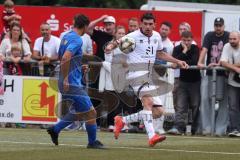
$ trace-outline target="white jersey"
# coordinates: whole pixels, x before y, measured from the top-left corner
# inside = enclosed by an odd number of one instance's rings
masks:
[[[163,46],[160,34],[154,30],[152,36],[150,37],[145,36],[140,30],[137,30],[127,35],[128,36],[134,39],[136,44],[136,47],[133,52],[129,53],[128,56],[128,63],[149,63],[149,61],[154,64],[156,56],[156,52],[159,50],[163,50]]]
[[[156,58],[156,54],[158,50],[163,50],[163,46],[161,37],[159,33],[155,31],[154,30],[151,37],[144,36],[140,29],[126,35],[134,39],[136,44],[136,47],[133,52],[129,53],[127,59],[127,63],[130,64],[147,64],[151,63],[152,64],[154,63]],[[142,75],[147,73],[148,68],[142,70],[144,70],[145,71],[130,72],[127,77],[131,79]],[[148,65],[145,66],[148,67]]]
[[[145,81],[150,82],[151,82],[151,76],[147,77],[151,71],[156,58],[157,51],[159,51],[163,50],[163,45],[161,37],[159,33],[155,31],[154,30],[151,37],[149,37],[145,36],[140,30],[137,30],[127,35],[128,36],[134,39],[136,44],[136,47],[133,52],[127,54],[127,62],[131,67],[131,64],[141,64],[136,66],[136,67],[141,66],[141,69],[136,68],[136,70],[135,71],[133,66],[128,73],[126,78],[129,82],[133,89],[136,95],[140,98],[146,93],[149,94],[153,91],[157,90],[158,86],[151,84],[146,85]],[[161,105],[163,105],[159,96],[153,93],[153,96],[154,104]]]

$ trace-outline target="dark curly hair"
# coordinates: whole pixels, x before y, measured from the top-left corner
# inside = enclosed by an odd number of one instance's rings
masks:
[[[88,17],[82,14],[78,14],[74,16],[74,27],[76,28],[80,28],[78,29],[84,28],[84,27],[89,25],[90,22]]]

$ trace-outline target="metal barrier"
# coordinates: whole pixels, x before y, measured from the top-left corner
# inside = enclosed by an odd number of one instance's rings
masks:
[[[59,65],[59,61],[51,62],[51,64],[43,64],[41,67],[38,62],[38,61],[31,59],[30,61],[26,62],[23,61],[25,60],[20,60],[18,64],[23,68],[21,69],[26,69],[24,70],[23,71],[23,75],[28,76],[41,76],[50,77],[58,75],[59,70],[56,70],[57,66]],[[9,59],[11,58],[6,58],[4,61],[4,69],[9,69],[7,68],[10,64],[13,65],[13,62]],[[8,71],[5,71],[5,74],[9,75]]]
[[[211,120],[212,128],[211,133],[212,137],[214,135],[215,121],[215,112],[216,94],[217,71],[220,70],[226,70],[225,68],[221,67],[205,67],[201,69],[204,70],[212,70],[212,89],[211,102],[211,106],[213,111],[211,117],[212,118]],[[85,64],[92,66],[96,66],[100,67],[102,66],[102,62],[99,62],[89,61],[83,64]],[[27,75],[32,76],[39,76],[39,75],[36,70],[31,70],[29,74]],[[89,86],[89,84],[87,83],[89,79],[89,73],[92,72],[88,70],[87,74],[86,75],[86,90]],[[163,68],[161,67],[170,68],[172,67],[169,65],[157,65],[154,67],[159,68]],[[35,64],[37,68],[38,66],[38,61],[32,60],[31,60],[27,63],[30,64]],[[189,69],[194,70],[198,70],[200,69],[196,66],[189,66]],[[55,76],[58,75],[59,71],[59,65],[55,70],[54,68]],[[10,63],[13,62],[9,59],[5,59],[4,62],[6,63]],[[59,61],[55,62],[53,64],[57,66],[59,63]],[[20,62],[21,63],[25,63],[22,59]]]

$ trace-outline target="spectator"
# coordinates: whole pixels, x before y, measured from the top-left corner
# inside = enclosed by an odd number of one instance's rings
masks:
[[[103,90],[110,92],[115,95],[117,96],[114,90],[114,88],[111,76],[111,65],[113,57],[117,55],[122,53],[119,48],[115,48],[110,54],[105,54],[105,60],[103,63],[103,65],[100,74],[99,87],[99,91],[105,91]],[[114,122],[114,117],[122,112],[122,110],[127,111],[129,111],[128,110],[127,106],[122,103],[121,102],[118,106],[114,105],[116,106],[109,105],[111,104],[111,100],[107,99],[110,97],[107,97],[105,94],[104,96],[105,100],[104,101],[105,103],[108,102],[108,104],[106,104],[108,108],[108,125],[109,130],[113,130]],[[117,26],[115,35],[114,40],[117,40],[123,37],[126,33],[126,31],[124,27],[122,26]],[[109,43],[111,43],[110,41]]]
[[[180,72],[179,84],[177,92],[177,98],[178,96],[177,102],[175,118],[174,128],[169,131],[169,133],[178,134],[185,134],[186,130],[186,126],[188,123],[188,108],[192,108],[192,117],[193,119],[191,132],[193,136],[196,132],[198,125],[199,106],[200,102],[200,86],[201,80],[200,71],[198,70],[185,70],[181,69]],[[189,66],[192,65],[197,65],[198,60],[199,56],[199,49],[196,44],[192,44],[193,38],[193,34],[189,31],[184,31],[181,35],[181,45],[176,46],[173,51],[173,56],[178,59],[181,60],[185,61]]]
[[[103,60],[105,60],[104,52],[103,49],[106,43],[110,41],[114,38],[115,30],[115,26],[116,22],[115,18],[111,16],[104,15],[99,18],[91,22],[89,26],[89,34],[90,34],[92,39],[94,40],[97,45],[97,50],[96,55],[102,59]],[[102,20],[104,23],[104,30],[98,30],[94,29],[97,23],[101,22]]]
[[[186,22],[183,22],[179,24],[179,35],[181,38],[181,34],[186,31],[191,31],[191,25],[190,24]],[[175,46],[177,46],[181,44],[181,39],[180,41],[176,41],[175,44]],[[196,45],[197,44],[193,39],[192,43]]]
[[[11,48],[11,52],[10,59],[13,63],[14,64],[9,65],[9,71],[10,75],[22,75],[22,71],[20,65],[18,63],[20,62],[21,58],[21,48],[19,48],[19,46],[15,44],[13,44]]]
[[[179,69],[175,69],[174,72],[174,88],[172,94],[173,92],[173,99],[174,107],[176,110],[177,102],[177,92],[179,81],[180,71]],[[181,34],[185,31],[191,31],[191,25],[189,23],[185,22],[181,22],[179,25],[179,35],[181,38]],[[191,114],[192,116],[191,111],[192,113],[191,108],[189,108],[189,114],[188,118],[189,122],[189,124],[192,119]],[[176,41],[174,45],[177,46],[181,44],[181,40],[177,41]],[[194,45],[198,44],[193,40],[192,39],[192,44],[196,44]]]
[[[46,23],[44,23],[40,25],[40,30],[42,37],[37,38],[34,45],[32,58],[38,61],[40,67],[41,69],[41,65],[44,65],[44,76],[50,76],[50,74],[54,71],[55,65],[54,65],[51,63],[58,60],[58,51],[60,43],[60,39],[58,37],[51,35],[51,32],[50,25]]]
[[[82,37],[81,35],[83,43],[82,48],[83,54],[88,55],[93,55],[93,43],[91,38],[86,32]]]
[[[31,59],[31,52],[30,47],[26,39],[23,39],[22,29],[21,25],[17,23],[13,23],[10,28],[10,34],[9,38],[5,38],[1,43],[0,48],[0,55],[2,55],[3,60],[5,57],[10,58],[11,54],[11,51],[12,45],[17,45],[20,49],[21,47],[21,60],[22,58],[25,63],[24,64],[20,64],[22,70],[24,75],[25,75],[29,74],[30,70],[30,65],[26,63],[29,62]],[[4,67],[8,68],[7,66]]]
[[[240,36],[239,32],[231,32],[229,38],[229,43],[225,44],[223,50],[220,61],[222,66],[223,66],[230,70],[230,73],[228,77],[228,100],[229,108],[230,128],[230,132],[228,135],[231,137],[240,137]]]
[[[88,31],[93,41],[96,43],[97,47],[96,51],[96,55],[98,58],[99,59],[95,58],[95,61],[103,61],[105,60],[105,56],[103,48],[104,48],[106,44],[114,38],[115,32],[115,27],[116,21],[114,17],[106,15],[104,15],[99,18],[91,22],[89,25]],[[95,89],[96,89],[96,91],[93,96],[97,96],[98,98],[98,95],[104,96],[104,93],[100,93],[97,91],[99,82],[99,80],[97,76],[100,71],[100,68],[95,66],[94,67],[90,67],[91,73],[90,71],[89,77],[90,81],[93,78],[95,83],[92,83],[91,87]],[[98,111],[98,113],[100,113],[105,111],[107,111],[102,108],[105,106],[99,106],[99,104],[100,104],[98,100],[93,99],[93,105],[97,108],[101,109],[103,111]],[[104,126],[104,124],[107,128],[106,122],[107,124],[107,120],[103,118],[102,119],[98,119],[98,125]],[[103,22],[104,24],[104,29],[102,30],[99,29],[99,30],[93,28],[100,22]]]
[[[170,32],[171,34],[172,24],[170,22],[164,21],[166,22],[162,22],[160,26],[159,32],[161,36],[163,44],[163,50],[167,53],[171,55],[172,55],[173,50],[174,46],[170,39],[169,38]],[[161,64],[167,64],[166,61],[160,61]]]
[[[226,95],[227,88],[225,75],[225,71],[217,71],[216,92],[216,99],[219,105],[218,111],[216,115],[215,130],[211,124],[211,113],[215,111],[210,105],[212,93],[212,71],[208,69],[207,76],[202,79],[201,96],[201,119],[202,124],[203,134],[210,134],[213,129],[214,133],[219,136],[226,134],[227,127],[228,123],[228,118],[227,97],[227,93]],[[198,63],[198,67],[201,68],[205,67],[204,59],[207,53],[207,59],[206,63],[208,67],[213,67],[219,65],[219,61],[222,53],[223,47],[228,41],[229,36],[229,32],[223,30],[225,27],[224,22],[224,18],[219,17],[214,20],[214,31],[211,31],[206,34],[203,41],[202,51],[201,51]]]
[[[31,40],[29,36],[27,35],[29,34],[26,34],[22,26],[22,30],[23,38],[26,39],[29,44],[31,43]],[[10,27],[13,23],[16,23],[20,24],[20,19],[12,19],[9,23]],[[9,38],[9,31],[7,31],[7,32],[3,34],[3,38]]]
[[[159,32],[162,39],[163,45],[163,50],[167,53],[171,55],[172,55],[173,49],[173,44],[169,38],[170,32],[171,34],[172,24],[169,22],[166,21],[161,23]],[[166,113],[171,114],[175,113],[174,112],[173,102],[172,93],[170,92],[166,94],[161,96],[162,103]],[[169,68],[170,69],[163,68],[159,68],[161,69],[157,69],[160,74],[160,76],[163,76],[164,80],[168,82],[173,84],[174,82],[174,70]],[[162,60],[158,60],[155,62],[162,64],[172,64],[167,62]],[[159,131],[160,134],[164,134],[165,132],[163,128],[164,127],[160,127],[163,129]],[[162,123],[165,121],[163,120],[160,122]],[[162,126],[164,125],[162,124],[161,124]]]
[[[172,94],[173,92],[173,100],[174,106],[176,109],[177,97],[177,91],[179,78],[180,74],[180,70],[179,69],[175,69],[174,78],[174,88]],[[191,31],[191,27],[189,23],[185,22],[183,22],[179,24],[179,36],[181,37],[182,32],[187,31]],[[181,40],[177,41],[173,44],[176,46],[180,45],[181,44]],[[193,40],[192,43],[195,44],[197,43]]]
[[[13,20],[20,20],[21,18],[21,16],[17,14],[16,13],[14,9],[14,2],[11,0],[6,0],[4,3],[4,9],[2,14],[2,18],[3,28],[4,33],[8,32],[10,28],[10,22]]]
[[[4,93],[4,86],[2,85],[3,83],[3,79],[4,81],[3,76],[4,76],[3,71],[3,62],[0,56],[0,95],[3,95]],[[1,127],[1,122],[0,125]]]
[[[128,22],[128,33],[130,33],[134,31],[139,29],[139,23],[137,18],[133,17],[129,19]]]

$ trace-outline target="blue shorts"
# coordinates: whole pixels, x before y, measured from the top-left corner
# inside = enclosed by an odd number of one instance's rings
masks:
[[[75,111],[76,113],[83,112],[88,112],[91,108],[93,105],[89,97],[90,96],[84,95],[64,95],[63,93],[62,98],[63,102],[64,101],[66,100],[71,102],[70,112],[71,111]]]
[[[65,93],[64,92],[60,92],[62,93],[62,101],[70,101],[71,105],[70,107],[70,111],[81,112],[86,112],[90,110],[93,105],[85,89],[85,88],[82,87],[70,86],[69,91]]]

